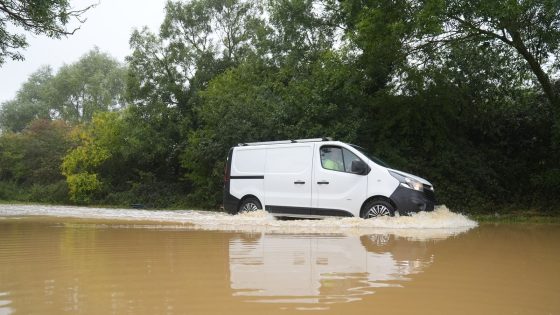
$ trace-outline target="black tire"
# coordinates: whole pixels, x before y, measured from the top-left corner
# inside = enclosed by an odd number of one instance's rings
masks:
[[[375,199],[367,202],[364,206],[362,212],[362,218],[366,219],[383,216],[394,216],[395,212],[395,209],[393,205],[387,201],[379,199]]]
[[[262,209],[262,206],[258,199],[253,197],[249,197],[249,198],[244,199],[241,203],[238,209],[238,213],[255,211],[259,209]]]

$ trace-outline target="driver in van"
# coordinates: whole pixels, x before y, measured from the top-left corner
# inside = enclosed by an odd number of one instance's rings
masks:
[[[322,148],[321,151],[321,156],[322,166],[326,169],[338,171],[344,171],[343,165],[342,164],[340,160],[336,158],[334,153],[332,149],[330,148]]]

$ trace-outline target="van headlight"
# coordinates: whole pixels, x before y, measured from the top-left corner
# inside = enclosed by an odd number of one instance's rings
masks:
[[[423,191],[423,184],[420,182],[416,180],[402,175],[392,171],[389,171],[390,175],[394,177],[399,181],[401,186],[411,189],[419,191]]]

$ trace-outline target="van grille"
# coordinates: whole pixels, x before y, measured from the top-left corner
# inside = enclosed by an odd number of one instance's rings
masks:
[[[435,202],[435,194],[434,192],[429,185],[424,185],[424,190],[423,190],[425,195],[427,199],[433,202]]]

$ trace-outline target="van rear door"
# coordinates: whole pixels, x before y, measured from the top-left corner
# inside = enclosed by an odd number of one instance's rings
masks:
[[[314,144],[310,143],[302,143],[276,146],[267,149],[266,158],[264,182],[265,188],[265,209],[271,213],[305,215],[309,215],[311,204],[312,171],[313,151]]]

